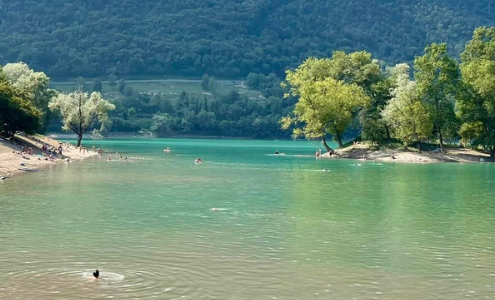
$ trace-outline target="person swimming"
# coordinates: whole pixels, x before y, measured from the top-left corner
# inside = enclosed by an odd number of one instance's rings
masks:
[[[99,271],[97,268],[94,273],[93,271],[93,275],[97,280],[99,277]]]

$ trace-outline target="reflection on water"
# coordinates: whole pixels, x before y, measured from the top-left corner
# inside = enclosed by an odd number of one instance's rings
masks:
[[[495,295],[495,240],[494,166],[489,164],[406,165],[363,163],[358,167],[349,161],[317,160],[310,156],[319,145],[302,142],[187,140],[136,140],[129,142],[111,140],[94,143],[135,158],[132,162],[106,161],[106,157],[59,165],[39,173],[26,175],[0,182],[0,299],[123,299],[146,298],[169,299],[465,299],[492,299]],[[102,280],[90,280],[92,270],[99,268]],[[196,157],[202,157],[206,163],[199,165],[192,163]],[[286,156],[266,155],[282,150]],[[167,146],[172,148],[171,154],[161,151]]]

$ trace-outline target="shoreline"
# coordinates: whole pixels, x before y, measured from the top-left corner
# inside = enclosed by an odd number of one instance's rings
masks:
[[[446,148],[447,153],[442,153],[438,151],[424,151],[420,152],[411,150],[395,149],[382,149],[374,150],[364,144],[359,143],[355,145],[336,150],[334,156],[327,153],[321,155],[322,158],[332,159],[336,159],[340,158],[357,160],[362,161],[371,161],[393,163],[413,163],[417,164],[432,163],[467,163],[494,162],[490,158],[489,154],[470,149],[458,148]]]
[[[41,135],[32,136],[16,135],[12,141],[0,137],[0,178],[4,179],[26,173],[37,172],[41,171],[45,168],[60,163],[66,163],[68,158],[71,161],[76,161],[91,157],[98,155],[98,153],[90,150],[81,151],[73,145],[67,146],[63,144],[62,159],[57,155],[51,159],[41,149],[43,145],[57,149],[60,144],[57,140]],[[23,147],[28,147],[32,149],[29,153],[21,151]]]

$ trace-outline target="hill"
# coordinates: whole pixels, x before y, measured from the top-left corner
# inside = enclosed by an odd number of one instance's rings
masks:
[[[367,50],[388,64],[411,60],[422,52],[425,45],[435,41],[448,42],[454,54],[460,53],[476,26],[494,26],[495,5],[489,0],[469,1],[453,0],[352,0],[346,1],[326,0],[135,0],[99,0],[85,1],[63,0],[13,1],[0,1],[0,64],[22,61],[54,78],[77,77],[98,77],[113,74],[120,76],[144,76],[175,75],[198,76],[205,74],[235,78],[244,76],[251,72],[283,74],[284,69],[297,65],[309,56],[329,56],[333,50]]]

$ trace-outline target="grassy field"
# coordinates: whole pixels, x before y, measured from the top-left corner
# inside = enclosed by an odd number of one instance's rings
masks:
[[[211,92],[202,89],[200,80],[172,79],[164,80],[132,80],[126,81],[126,87],[131,87],[134,91],[142,94],[155,95],[159,94],[162,98],[174,101],[178,99],[183,90],[192,98],[204,98],[202,97],[212,98]],[[217,80],[217,95],[225,95],[232,91],[237,91],[241,94],[244,94],[253,99],[262,99],[263,97],[259,91],[252,90],[248,89],[244,82],[240,81],[224,80]],[[118,86],[110,86],[105,80],[102,86],[102,93],[106,99],[112,99],[118,97]],[[62,92],[70,92],[75,90],[75,82],[52,82],[50,87]],[[86,90],[92,91],[92,82],[86,82]]]

